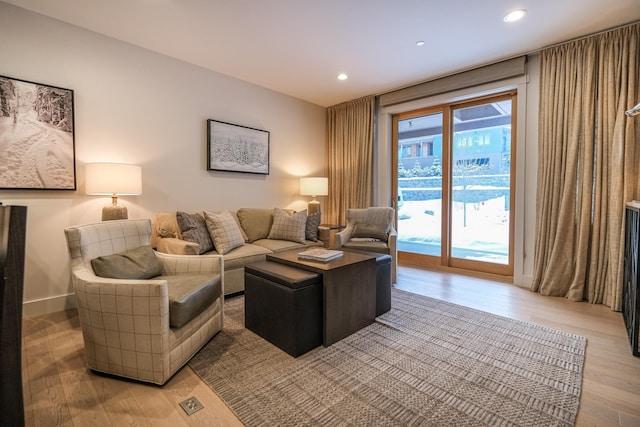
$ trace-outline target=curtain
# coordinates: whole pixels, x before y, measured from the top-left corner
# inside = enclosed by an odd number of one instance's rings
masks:
[[[373,198],[373,154],[375,103],[375,96],[369,96],[327,108],[327,166],[329,181],[329,195],[326,205],[326,210],[323,214],[323,221],[333,224],[346,224],[346,208],[365,208],[371,205]]]
[[[640,150],[636,150],[636,141],[640,141],[634,119],[626,117],[624,112],[636,104],[640,95],[639,87],[640,23],[545,50],[541,54],[541,69],[535,247],[532,290],[544,295],[563,296],[575,301],[587,300],[593,303],[604,304],[615,310],[621,310],[625,202],[638,197],[638,157]]]

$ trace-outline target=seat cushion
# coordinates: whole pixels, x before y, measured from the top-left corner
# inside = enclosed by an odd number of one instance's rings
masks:
[[[97,257],[91,260],[91,264],[96,275],[100,277],[120,279],[149,279],[162,274],[162,267],[150,245],[146,245],[128,251],[110,255]]]
[[[305,245],[287,240],[262,239],[254,242],[253,244],[259,246],[263,247],[271,252],[278,252],[291,249],[302,248],[300,249],[307,247]]]
[[[220,274],[205,274],[203,275],[182,275],[160,276],[154,278],[167,280],[168,284],[169,310],[169,318],[170,326],[177,328],[182,327],[212,304],[222,293],[222,286]]]
[[[387,242],[377,241],[348,241],[343,246],[344,248],[361,250],[366,251],[387,254],[389,254],[389,248]]]
[[[248,264],[255,262],[264,261],[266,258],[266,254],[271,253],[271,251],[261,246],[254,244],[245,244],[232,250],[224,255],[224,270],[226,271],[242,267]]]

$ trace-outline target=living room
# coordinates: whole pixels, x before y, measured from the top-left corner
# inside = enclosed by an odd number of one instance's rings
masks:
[[[120,203],[128,207],[130,218],[152,218],[154,213],[167,210],[234,209],[245,206],[303,209],[309,199],[298,195],[299,176],[324,174],[326,107],[289,96],[110,38],[0,1],[0,52],[3,58],[0,75],[71,89],[75,98],[75,151],[77,191],[0,191],[0,201],[6,205],[25,205],[29,206],[27,252],[23,309],[25,317],[61,312],[75,305],[70,275],[68,255],[63,230],[68,226],[99,221],[101,208],[109,202],[108,198],[85,195],[84,190],[84,164],[103,161],[139,164],[143,172],[143,188],[141,196],[120,198]],[[527,125],[521,128],[526,167],[521,168],[522,205],[518,207],[520,244],[514,282],[525,288],[532,282],[533,266],[536,180],[539,55],[530,53],[527,80],[519,84],[526,90],[524,118]],[[205,166],[207,118],[268,130],[271,136],[269,176],[208,172]],[[390,172],[378,164],[376,203],[383,206],[390,195]],[[382,143],[380,150],[389,149]]]

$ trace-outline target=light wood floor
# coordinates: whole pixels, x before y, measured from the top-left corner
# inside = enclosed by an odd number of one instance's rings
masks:
[[[82,336],[75,309],[34,318],[25,319],[23,325],[23,375],[26,424],[32,426],[242,426],[240,422],[212,391],[187,367],[183,368],[163,388],[91,374],[84,365]],[[622,315],[600,305],[570,302],[562,298],[545,297],[506,283],[448,273],[400,266],[397,288],[418,293],[505,316],[585,336],[588,340],[581,398],[577,426],[640,426],[640,359],[632,356],[623,323]],[[193,395],[203,403],[204,409],[188,417],[177,404]]]

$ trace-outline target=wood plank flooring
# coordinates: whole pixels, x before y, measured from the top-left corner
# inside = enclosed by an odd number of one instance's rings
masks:
[[[243,425],[218,397],[187,367],[183,368],[163,387],[143,384],[93,374],[85,368],[82,335],[76,310],[70,310],[23,320],[23,382],[26,426],[239,426]],[[605,306],[571,302],[563,298],[545,297],[507,283],[446,272],[399,266],[397,288],[509,317],[585,336],[588,340],[580,407],[576,426],[640,426],[640,359],[631,354],[621,313],[613,312]],[[204,408],[189,417],[178,404],[193,395],[204,404]]]

